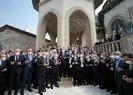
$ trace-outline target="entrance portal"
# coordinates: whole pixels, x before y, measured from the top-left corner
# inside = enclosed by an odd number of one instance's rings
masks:
[[[90,33],[90,24],[89,20],[87,16],[84,12],[80,10],[77,10],[73,12],[70,17],[69,21],[70,25],[69,23],[70,30],[69,28],[70,34],[70,45],[74,45],[73,44],[81,46],[89,46],[89,42],[91,41],[89,37]]]

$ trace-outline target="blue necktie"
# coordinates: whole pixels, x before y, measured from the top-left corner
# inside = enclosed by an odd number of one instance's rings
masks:
[[[119,66],[120,60],[116,60],[116,70],[117,70]]]

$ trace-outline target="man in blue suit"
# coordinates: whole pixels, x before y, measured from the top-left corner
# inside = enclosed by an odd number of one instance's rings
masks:
[[[117,84],[118,95],[119,93],[120,95],[120,83],[122,79],[122,77],[125,71],[125,69],[127,66],[126,67],[125,62],[126,58],[125,60],[124,55],[122,56],[121,52],[117,51],[115,53],[114,63],[113,61],[114,76],[115,80]]]
[[[33,68],[34,60],[35,58],[33,54],[33,50],[30,48],[29,47],[28,52],[24,57],[25,57],[25,63],[23,69],[22,81],[21,86],[20,94],[23,95],[24,95],[24,90],[27,83],[27,90],[31,92],[32,92],[31,86],[32,80],[32,76]]]

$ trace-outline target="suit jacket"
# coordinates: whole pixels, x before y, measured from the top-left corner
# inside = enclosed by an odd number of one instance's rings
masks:
[[[77,65],[80,66],[80,58],[77,56],[75,61],[74,57],[72,57],[71,64],[72,66]],[[76,64],[76,63],[77,63],[78,64]]]
[[[8,61],[7,59],[3,61],[1,59],[0,71],[0,76],[3,75],[3,71],[1,70],[7,69]],[[4,70],[4,72],[5,72],[5,71]]]
[[[30,61],[23,66],[26,67],[32,68],[35,62],[35,58],[32,54],[32,59],[31,61],[28,54],[26,54],[25,56],[24,54],[25,60],[26,60]]]
[[[15,55],[14,55],[10,57],[9,60],[9,69],[10,71],[8,72],[12,71],[10,72],[15,72],[19,75],[21,75],[22,71],[22,66],[24,65],[25,59],[23,55],[19,55],[19,57],[17,61]],[[16,62],[12,65],[10,63],[12,62]],[[21,62],[21,65],[18,64],[18,62]]]
[[[58,65],[55,64],[56,62],[55,58],[54,60],[54,55],[50,60],[50,64],[49,64],[53,69],[53,67],[57,67]],[[58,62],[60,62],[59,57],[57,58]]]
[[[65,59],[67,56],[67,52],[65,51],[63,56],[63,52],[61,50],[59,57],[61,59]]]
[[[118,66],[119,68],[123,68],[124,66],[124,60],[120,59],[119,62]],[[116,64],[117,59],[114,59],[113,63],[113,67],[115,71],[115,73],[116,71],[117,73]]]
[[[117,71],[116,66],[116,59],[114,59],[113,66],[115,74],[115,77],[120,80],[121,80],[123,75],[124,75],[126,71],[126,67],[127,69],[129,65],[125,63],[125,61],[121,59],[120,60],[118,66],[118,67],[122,69],[120,72]]]

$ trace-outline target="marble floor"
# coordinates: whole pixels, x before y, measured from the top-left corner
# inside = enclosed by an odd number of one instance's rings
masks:
[[[62,79],[62,81],[60,83],[60,88],[58,88],[54,87],[53,91],[52,89],[47,89],[47,92],[44,93],[44,95],[111,95],[104,90],[99,89],[98,87],[90,86],[85,86],[73,87],[72,82],[70,78],[69,79],[65,78],[67,79]],[[37,91],[38,90],[33,89],[33,92],[27,92],[29,91],[25,90],[25,95],[39,95]]]

